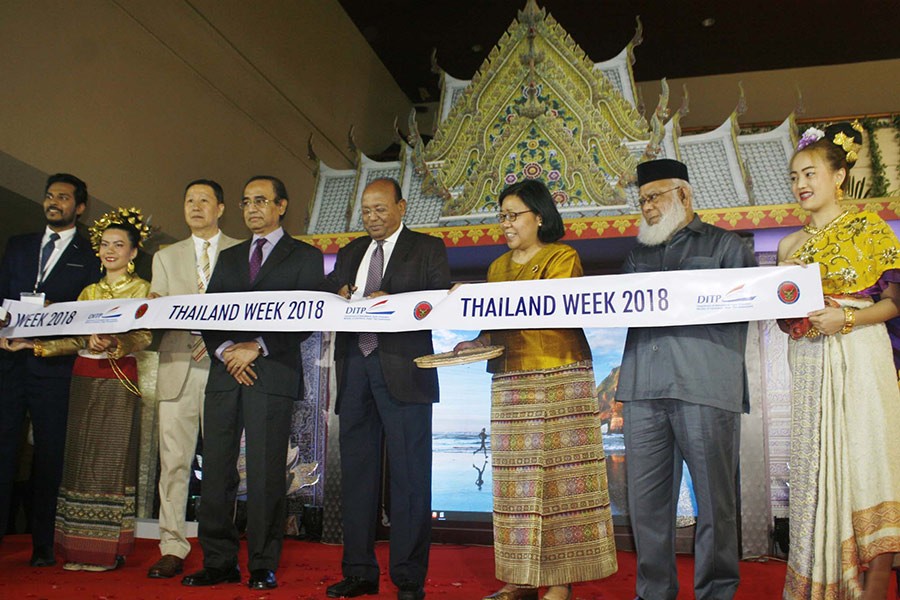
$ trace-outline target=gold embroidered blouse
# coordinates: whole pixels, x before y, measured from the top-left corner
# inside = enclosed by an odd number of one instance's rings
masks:
[[[900,243],[893,231],[878,215],[867,211],[854,212],[848,211],[808,239],[792,256],[807,264],[815,262],[820,263],[823,291],[826,295],[855,294],[869,295],[882,292],[885,282],[881,281],[887,271],[900,269]],[[900,279],[899,273],[886,281],[894,281]]]
[[[92,284],[83,289],[78,298],[79,301],[127,298],[145,298],[150,292],[150,283],[143,279],[135,276],[126,276],[113,284],[108,283],[105,278],[96,284]],[[118,344],[115,351],[108,353],[111,358],[118,358],[142,350],[152,342],[152,333],[148,330],[135,330],[129,332],[117,334]],[[89,336],[75,336],[65,338],[42,340],[42,356],[70,355],[87,348]]]
[[[537,329],[503,330],[483,332],[481,337],[488,338],[487,344],[505,346],[505,352],[499,357],[488,361],[487,370],[492,373],[503,373],[513,371],[530,371],[548,369],[591,359],[591,351],[582,329],[570,329]],[[583,270],[577,252],[569,246],[561,243],[551,243],[540,249],[531,260],[524,264],[514,263],[511,251],[502,255],[490,265],[487,275],[487,282],[534,280],[543,279],[560,279],[582,276]]]

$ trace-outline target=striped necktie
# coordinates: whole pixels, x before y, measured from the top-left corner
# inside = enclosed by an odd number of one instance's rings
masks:
[[[384,240],[377,240],[376,245],[370,260],[366,283],[363,295],[366,297],[380,289],[383,277],[384,257],[383,248]],[[378,346],[378,339],[376,333],[368,332],[363,332],[358,335],[358,344],[363,356],[369,356]]]
[[[52,232],[49,237],[48,240],[41,249],[40,264],[40,268],[38,276],[38,285],[43,282],[46,276],[45,269],[54,250],[56,241],[60,239],[60,235],[56,232]]]
[[[211,245],[209,241],[205,239],[199,258],[199,267],[197,277],[197,285],[199,293],[205,293],[209,280],[211,272],[209,249]],[[201,361],[206,354],[206,348],[202,336],[198,336],[194,342],[192,348],[192,359],[196,362]]]

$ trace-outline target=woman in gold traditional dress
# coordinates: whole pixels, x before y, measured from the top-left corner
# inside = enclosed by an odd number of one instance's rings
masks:
[[[134,546],[134,537],[139,428],[140,394],[137,387],[137,364],[132,353],[148,347],[152,334],[145,329],[115,335],[97,334],[48,340],[13,340],[12,349],[32,348],[36,356],[46,357],[77,353],[70,391],[63,477],[57,503],[55,547],[62,556],[67,570],[105,571],[117,568]],[[105,270],[105,277],[81,291],[78,301],[147,297],[150,283],[133,274],[133,262],[141,242],[149,232],[136,209],[120,209],[103,216],[91,229],[91,240]]]
[[[790,554],[784,592],[784,599],[852,598],[885,599],[893,555],[900,551],[900,447],[895,440],[900,428],[900,394],[885,322],[900,314],[900,243],[888,225],[874,213],[847,209],[840,204],[849,173],[862,140],[859,124],[840,123],[823,131],[807,130],[790,164],[791,189],[800,206],[810,213],[809,224],[781,240],[778,250],[779,264],[820,264],[826,307],[808,314],[808,318],[779,323],[791,337],[789,357],[792,374],[792,430],[790,471]],[[868,567],[863,585],[860,574],[863,566]]]
[[[493,516],[496,577],[507,585],[487,598],[494,600],[536,600],[540,586],[548,586],[545,600],[568,600],[573,582],[601,579],[617,571],[617,566],[599,414],[590,349],[582,329],[531,329],[482,332],[476,339],[457,344],[456,351],[493,345],[505,345],[505,353],[487,363],[492,376],[491,444],[493,479]],[[510,250],[489,265],[488,282],[565,278],[582,276],[582,267],[578,255],[570,246],[556,242],[564,235],[564,225],[546,185],[533,179],[508,186],[501,194],[499,219]]]

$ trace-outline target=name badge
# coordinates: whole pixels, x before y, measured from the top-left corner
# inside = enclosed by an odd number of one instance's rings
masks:
[[[21,292],[20,297],[20,301],[31,304],[35,304],[39,305],[43,307],[45,304],[45,293],[41,292],[40,293],[36,292],[31,293],[27,292]]]

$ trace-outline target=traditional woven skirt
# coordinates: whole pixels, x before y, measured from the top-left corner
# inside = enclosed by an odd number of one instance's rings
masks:
[[[617,571],[617,564],[606,472],[594,378],[590,360],[548,370],[495,374],[492,381],[491,445],[493,476],[493,517],[496,576],[502,582],[533,586],[547,586],[599,579]]]
[[[790,469],[790,554],[783,598],[788,599],[849,599],[861,596],[860,567],[880,554],[900,552],[900,447],[895,440],[900,428],[900,396],[886,327],[881,324],[854,328],[851,333],[790,341],[789,356],[792,375],[792,431]],[[862,307],[872,303],[841,298],[842,305]]]
[[[92,359],[79,356],[75,362],[71,386],[65,452],[64,471],[57,504],[55,545],[66,561],[99,565],[113,565],[117,557],[127,555],[134,546],[135,507],[139,430],[140,398],[128,390],[117,377],[108,359]],[[137,382],[136,360],[132,357],[123,357],[116,362],[122,373],[133,382]]]

